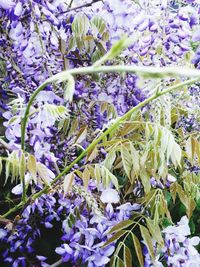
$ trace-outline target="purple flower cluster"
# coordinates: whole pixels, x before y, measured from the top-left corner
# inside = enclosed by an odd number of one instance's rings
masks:
[[[63,234],[61,240],[59,233],[57,240],[61,245],[56,248],[52,248],[52,254],[54,251],[62,257],[63,262],[69,262],[73,264],[78,262],[85,263],[91,267],[104,266],[108,263],[115,248],[114,243],[104,248],[101,246],[111,237],[108,233],[111,228],[118,223],[123,220],[129,219],[133,210],[138,210],[140,205],[134,205],[127,203],[114,209],[110,202],[105,206],[105,210],[100,211],[93,200],[92,205],[88,198],[89,193],[86,194],[86,198],[75,193],[65,196],[61,194],[54,193],[53,195],[44,195],[31,204],[26,207],[20,217],[13,222],[8,223],[5,228],[0,229],[1,249],[4,261],[15,267],[22,266],[26,266],[30,263],[34,266],[38,266],[39,262],[41,266],[49,266],[46,260],[46,255],[40,255],[36,248],[37,239],[46,238],[42,234],[41,227],[48,229],[53,229],[57,223],[62,224],[62,230]],[[3,252],[1,247],[4,247]]]
[[[83,53],[75,47],[70,51],[68,46],[73,35],[71,26],[74,18],[75,12],[66,13],[68,5],[60,1],[22,1],[16,3],[13,1],[8,2],[7,5],[3,4],[0,9],[2,19],[0,42],[3,48],[0,52],[0,57],[5,61],[6,75],[0,82],[1,93],[8,92],[14,93],[20,101],[17,106],[7,106],[8,110],[2,115],[6,120],[5,124],[6,130],[5,135],[12,150],[20,147],[20,137],[21,133],[20,120],[24,112],[24,108],[31,94],[45,79],[67,67],[77,67],[83,64],[80,59],[78,62],[74,57],[74,53],[81,57],[87,52],[83,49]],[[60,105],[65,104],[62,99],[63,91],[61,88],[55,85],[46,87],[45,91],[40,93],[37,98],[31,111],[32,115],[29,119],[26,140],[29,141],[29,149],[33,152],[37,159],[43,161],[49,166],[58,159],[60,163],[70,154],[74,153],[69,149],[75,140],[75,135],[80,128],[83,121],[88,127],[91,133],[98,129],[102,129],[104,124],[107,124],[109,120],[118,115],[122,115],[131,107],[137,104],[144,99],[145,95],[138,89],[137,78],[129,74],[124,83],[118,75],[105,75],[95,82],[89,78],[85,79],[80,77],[76,84],[74,100],[71,105],[67,104],[70,111],[70,122],[75,118],[80,122],[80,125],[74,129],[74,136],[64,137],[57,129],[54,125],[56,121],[47,118],[41,110],[43,105],[48,104]],[[95,12],[87,9],[83,10],[88,18],[92,18]],[[102,110],[103,103],[108,103],[111,113],[106,109]],[[81,145],[85,148],[94,136],[92,136]],[[83,65],[91,64],[91,55],[88,54],[88,58]],[[96,41],[101,41],[101,37],[99,33],[96,37]],[[112,25],[107,25],[109,31],[112,31]],[[97,8],[98,2],[90,8]],[[57,149],[58,144],[61,144],[62,149]],[[97,14],[101,16],[105,13]]]
[[[69,42],[73,35],[71,27],[75,13],[66,13],[68,6],[60,1],[50,1],[19,1],[16,5],[15,1],[10,1],[0,9],[2,22],[2,31],[0,41],[3,47],[0,57],[5,60],[7,74],[0,85],[3,94],[4,88],[18,95],[22,100],[22,105],[25,105],[31,93],[48,77],[64,69],[66,62],[67,55],[74,56],[68,49]],[[139,4],[126,0],[118,0],[113,4],[110,0],[104,3],[98,2],[93,5],[82,10],[90,19],[95,14],[106,19],[110,37],[110,42],[113,43],[124,32],[131,36],[138,36],[131,47],[122,55],[126,56],[125,63],[133,62],[139,64],[169,65],[173,62],[181,63],[190,48],[190,42],[193,31],[198,23],[198,5],[195,1],[184,6],[177,6],[172,2],[168,5],[162,1],[139,1]],[[69,106],[72,117],[77,117],[80,122],[84,121],[92,133],[95,129],[101,129],[115,116],[124,114],[127,110],[136,105],[145,98],[145,94],[141,92],[137,77],[133,75],[128,75],[123,82],[118,75],[103,75],[99,81],[94,82],[88,79],[80,78],[76,85],[73,104]],[[41,119],[41,113],[32,116],[29,122],[27,140],[30,148],[38,159],[50,165],[58,158],[62,162],[66,155],[73,152],[68,149],[75,139],[70,136],[65,142],[54,125],[54,119],[47,126],[45,118]],[[3,115],[6,120],[6,137],[10,143],[11,148],[18,148],[20,141],[20,118],[23,113],[23,109],[14,111],[10,109]],[[36,109],[47,103],[52,103],[57,105],[64,104],[61,98],[62,92],[56,85],[56,95],[54,87],[48,86],[45,92],[39,95],[34,105]],[[108,114],[108,110],[101,111],[101,105],[106,102],[114,111]],[[78,66],[83,63],[69,58],[68,63],[70,67]],[[55,152],[55,146],[61,142],[64,150]],[[90,54],[84,65],[91,64]],[[81,55],[81,51],[74,48],[72,49]],[[86,140],[84,147],[92,140]],[[74,6],[79,5],[75,0]],[[65,48],[61,47],[65,43]],[[79,130],[75,128],[75,133]],[[142,9],[143,4],[146,8]]]
[[[170,1],[154,0],[149,1],[141,0],[136,2],[127,0],[118,0],[114,2],[107,0],[104,4],[100,4],[96,10],[101,15],[106,16],[111,29],[111,40],[113,41],[119,38],[123,34],[125,33],[133,37],[134,42],[130,49],[124,55],[128,56],[131,62],[139,64],[163,66],[173,64],[175,63],[180,65],[184,64],[186,55],[189,57],[193,55],[189,53],[192,49],[191,43],[193,35],[193,41],[199,41],[199,32],[198,28],[199,22],[199,13],[200,7],[198,1],[187,1],[184,5],[180,2],[176,1]]]
[[[190,228],[188,224],[189,222],[188,218],[185,215],[177,224],[173,226],[169,226],[162,231],[164,236],[165,247],[157,254],[156,260],[157,266],[161,267],[166,265],[169,266],[185,267],[200,266],[200,255],[195,247],[200,243],[200,238],[196,236],[190,238],[189,236],[191,235]],[[145,267],[153,266],[152,262],[146,248],[144,249],[145,259]]]

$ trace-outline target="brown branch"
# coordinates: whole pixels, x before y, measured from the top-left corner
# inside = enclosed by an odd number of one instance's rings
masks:
[[[75,7],[59,13],[56,15],[60,15],[65,14],[70,12],[75,11],[82,8],[86,7],[90,7],[91,6],[95,3],[100,2],[98,1],[103,1],[101,0],[94,0],[90,2],[79,6]]]

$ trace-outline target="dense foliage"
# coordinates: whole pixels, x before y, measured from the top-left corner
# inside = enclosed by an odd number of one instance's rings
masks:
[[[200,223],[199,219],[200,205],[200,135],[200,100],[199,95],[200,69],[200,2],[196,0],[137,0],[94,1],[32,0],[0,0],[0,114],[1,118],[0,159],[0,256],[0,266],[76,266],[103,267],[160,266],[200,267]]]

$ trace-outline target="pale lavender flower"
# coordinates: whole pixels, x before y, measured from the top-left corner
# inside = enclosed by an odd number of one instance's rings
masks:
[[[105,189],[104,191],[103,189],[102,195],[101,193],[100,200],[104,203],[118,203],[120,199],[119,196],[118,192],[116,190],[112,189]]]
[[[10,9],[14,7],[15,6],[15,2],[11,0],[0,0],[0,7],[4,9]]]

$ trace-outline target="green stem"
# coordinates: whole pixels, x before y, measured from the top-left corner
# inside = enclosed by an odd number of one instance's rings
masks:
[[[32,104],[39,92],[43,90],[49,83],[50,82],[46,81],[44,83],[40,85],[37,89],[31,96],[27,105],[24,116],[21,123],[21,149],[24,150],[25,148],[25,137],[27,121],[29,116],[29,112]]]
[[[25,180],[25,176],[23,176],[22,178],[21,176],[22,184],[22,201],[25,205],[27,199],[26,190]]]
[[[15,212],[21,208],[24,204],[23,201],[19,203],[19,204],[12,208],[7,212],[1,216],[0,217],[5,218],[9,216],[11,214]]]
[[[68,73],[72,75],[83,74],[103,73],[116,72],[122,73],[125,72],[136,73],[140,75],[150,79],[155,78],[174,77],[178,76],[193,77],[200,77],[200,70],[188,68],[176,67],[149,67],[129,65],[111,65],[109,66],[101,66],[93,67],[95,66],[77,68],[69,70],[64,71],[53,76],[50,79],[58,77],[61,75],[65,76],[65,73]]]

